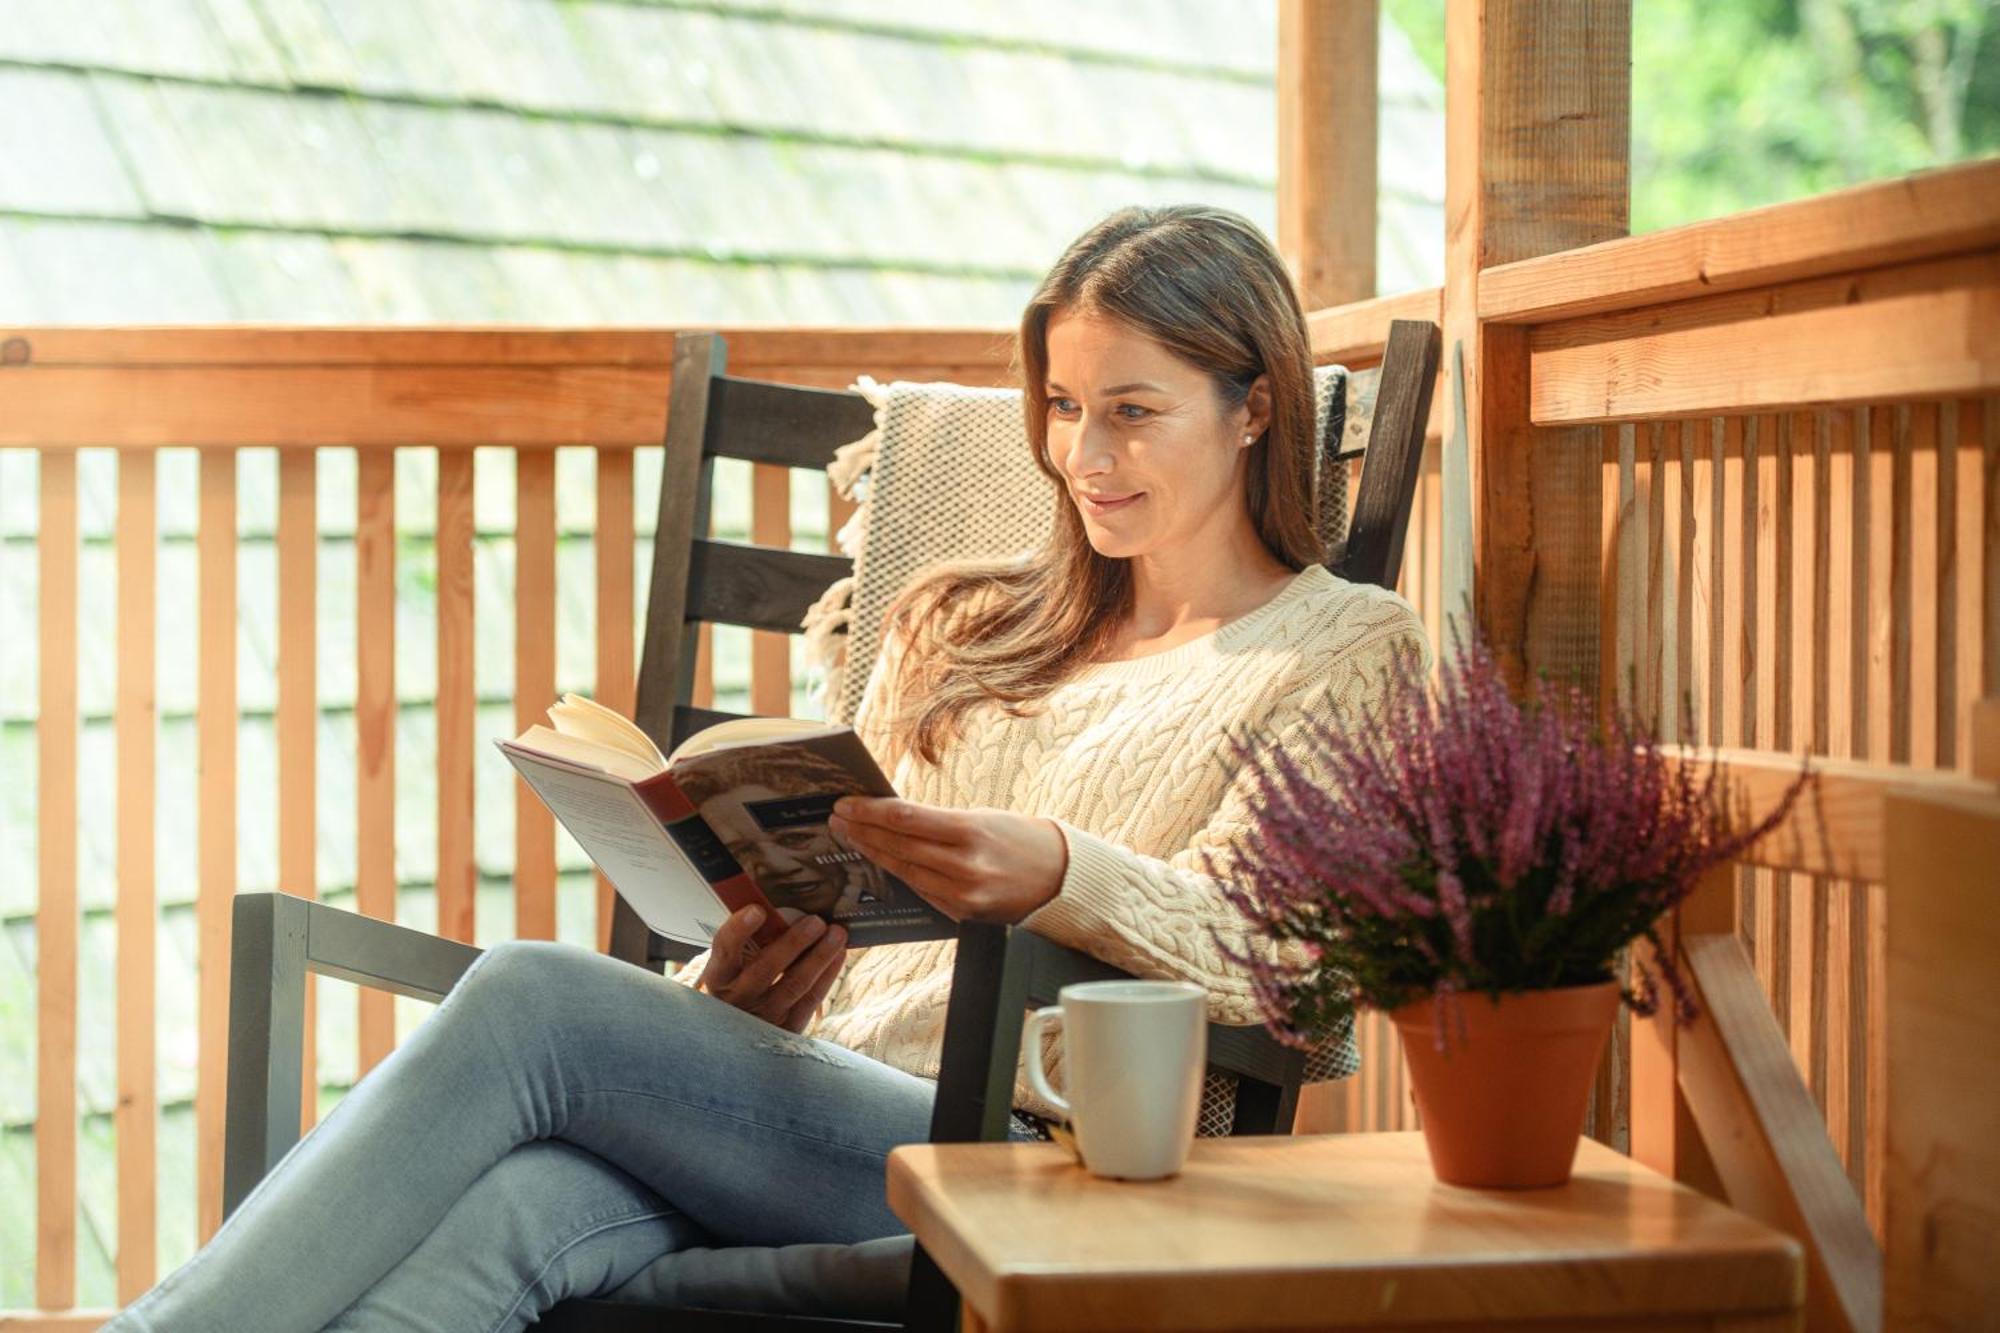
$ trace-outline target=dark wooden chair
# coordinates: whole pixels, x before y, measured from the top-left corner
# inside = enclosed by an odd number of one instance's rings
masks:
[[[723,457],[824,470],[836,445],[864,434],[873,424],[872,409],[860,395],[734,378],[724,375],[725,347],[716,334],[678,337],[635,719],[664,748],[727,714],[693,708],[695,623],[706,621],[793,633],[805,610],[849,565],[838,557],[758,548],[674,533],[707,534],[713,459]],[[281,893],[240,895],[234,908],[224,1198],[231,1211],[299,1136],[305,978],[309,972],[433,1001],[446,994],[479,952],[469,946]],[[1116,969],[1015,927],[967,925],[960,930],[931,1135],[933,1142],[1005,1139],[1024,1012],[1073,982],[1122,976]],[[1344,393],[1336,394],[1322,442],[1322,507],[1335,573],[1393,587],[1418,474],[1440,340],[1435,324],[1398,320],[1392,330],[1363,447],[1349,428]],[[950,1329],[958,1316],[957,1294],[919,1247],[914,1257],[903,1324],[715,1310],[668,1310],[608,1302],[569,1302],[544,1316],[551,1330],[598,1331],[909,1328]],[[1280,1133],[1291,1127],[1304,1060],[1259,1029],[1210,1025],[1209,1067],[1238,1078],[1232,1133]],[[686,952],[649,933],[620,901],[611,952],[654,971]],[[1364,459],[1352,522],[1340,528],[1345,488],[1333,491],[1334,473],[1359,453]]]

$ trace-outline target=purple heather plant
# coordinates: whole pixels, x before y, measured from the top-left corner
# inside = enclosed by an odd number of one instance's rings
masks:
[[[1624,946],[1641,937],[1657,946],[1636,985],[1620,988],[1635,1013],[1651,1015],[1668,991],[1678,1022],[1690,1022],[1696,1011],[1687,986],[1656,932],[1656,921],[1691,892],[1706,871],[1743,853],[1782,819],[1809,777],[1804,771],[1764,820],[1747,826],[1729,817],[1714,764],[1699,766],[1667,755],[1632,711],[1618,708],[1600,722],[1596,703],[1580,690],[1539,681],[1518,701],[1489,650],[1478,640],[1459,644],[1431,687],[1412,659],[1391,671],[1386,701],[1353,726],[1314,724],[1301,751],[1268,742],[1238,743],[1237,757],[1253,766],[1256,820],[1234,846],[1230,866],[1208,866],[1255,935],[1280,948],[1222,946],[1250,975],[1269,1031],[1293,1045],[1307,1045],[1359,1005],[1389,1010],[1430,995],[1443,1005],[1460,992],[1504,994],[1610,981]]]

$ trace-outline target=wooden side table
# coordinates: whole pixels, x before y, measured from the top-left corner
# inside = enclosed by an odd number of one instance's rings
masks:
[[[1476,1191],[1437,1184],[1418,1133],[1200,1139],[1182,1176],[1159,1183],[1113,1182],[1090,1177],[1053,1143],[913,1145],[894,1150],[888,1172],[889,1202],[963,1294],[968,1332],[1099,1333],[1110,1330],[1417,1329],[1440,1333],[1492,1330],[1724,1330],[1761,1333],[1801,1329],[1805,1266],[1797,1242],[1586,1138],[1569,1185],[1538,1191]]]

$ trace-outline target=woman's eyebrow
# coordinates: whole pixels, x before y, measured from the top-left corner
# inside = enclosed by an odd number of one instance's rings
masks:
[[[1106,396],[1122,393],[1139,391],[1166,392],[1161,386],[1146,382],[1135,382],[1107,387],[1100,392]],[[1065,393],[1070,392],[1055,381],[1050,381],[1047,386],[1049,390]]]

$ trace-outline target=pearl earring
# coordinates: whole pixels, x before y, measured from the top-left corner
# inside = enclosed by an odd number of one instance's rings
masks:
[[[1247,444],[1254,442],[1254,436],[1247,434],[1244,437],[1244,442]]]

